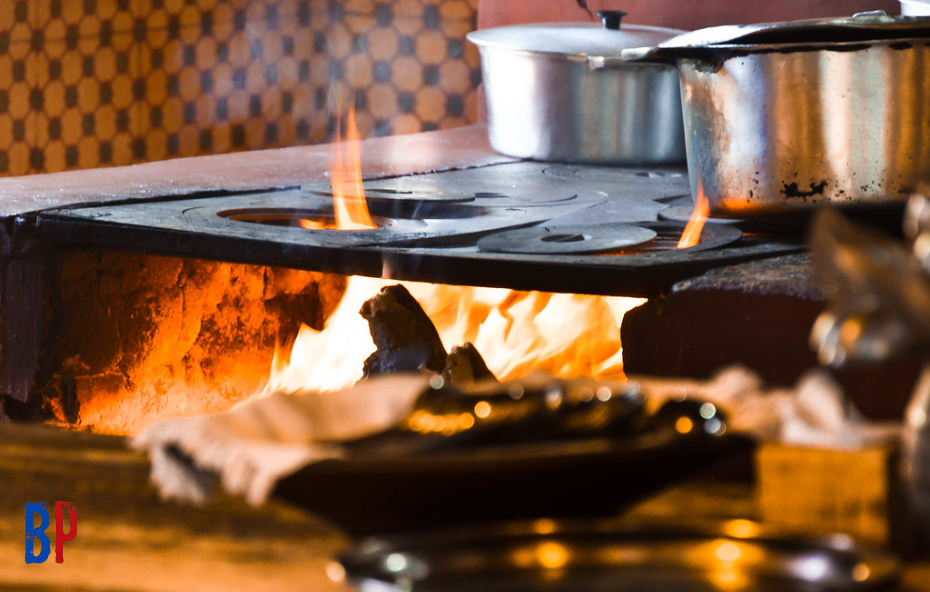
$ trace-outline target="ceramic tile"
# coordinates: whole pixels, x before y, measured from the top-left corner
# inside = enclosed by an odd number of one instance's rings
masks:
[[[178,0],[17,0],[0,3],[0,175],[115,165],[174,157],[328,141],[349,104],[356,106],[358,128],[363,135],[386,135],[467,124],[475,120],[476,88],[480,80],[477,52],[463,38],[475,26],[476,0]]]

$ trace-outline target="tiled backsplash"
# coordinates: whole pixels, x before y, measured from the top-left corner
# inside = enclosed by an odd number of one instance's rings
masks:
[[[358,126],[363,136],[404,133],[463,125],[475,121],[479,65],[477,51],[463,37],[475,27],[477,0],[0,0],[0,176],[126,164],[183,156],[314,143],[331,139],[338,107],[344,115],[350,100],[358,111]]]

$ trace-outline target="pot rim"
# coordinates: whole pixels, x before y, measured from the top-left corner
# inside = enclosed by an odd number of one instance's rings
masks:
[[[620,57],[612,57],[593,54],[567,54],[555,52],[533,51],[500,47],[478,46],[479,52],[484,56],[486,51],[516,55],[530,59],[546,60],[556,62],[576,63],[593,71],[632,71],[676,69],[674,65],[660,61],[641,61],[627,60]],[[637,47],[630,50],[635,51]]]
[[[806,50],[819,51],[825,50],[848,51],[865,46],[930,43],[930,17],[891,16],[882,11],[874,11],[843,18],[805,20],[747,25],[722,25],[692,31],[652,46],[625,49],[620,52],[620,59],[628,61],[648,60],[669,62],[690,57],[707,57],[718,53],[744,55],[759,53],[798,51]]]
[[[753,44],[722,44],[697,48],[691,48],[696,55],[714,54],[721,50],[731,53],[738,53],[746,55],[769,53],[798,53],[806,51],[831,51],[844,52],[855,51],[859,48],[878,46],[908,45],[915,46],[921,45],[930,46],[930,37],[914,37],[912,38],[886,39],[851,41],[797,42],[791,43]],[[909,49],[901,46],[902,50]]]
[[[509,32],[556,31],[569,31],[575,29],[587,32],[606,31],[598,23],[557,22],[555,23],[530,23],[480,29],[466,33],[466,39],[482,50],[489,49],[519,53],[527,55],[556,57],[577,61],[586,61],[590,57],[617,58],[625,48],[636,47],[635,45],[621,43],[618,36],[616,47],[609,51],[598,51],[596,47],[589,51],[556,50],[536,49],[516,46],[513,41],[501,41],[493,37]],[[663,36],[666,41],[687,32],[683,30],[645,25],[624,24],[619,31],[610,31],[610,35],[621,35],[625,32],[631,32],[657,36]]]
[[[792,53],[825,52],[850,53],[878,46],[902,46],[894,49],[908,50],[920,46],[930,46],[930,37],[918,37],[846,41],[808,41],[788,43],[764,43],[756,44],[734,43],[689,47],[642,47],[623,50],[619,59],[629,64],[640,63],[674,63],[691,59],[724,58],[729,59],[736,57],[777,53],[787,54]]]
[[[605,57],[598,54],[572,53],[567,53],[548,51],[541,51],[522,49],[517,49],[498,45],[474,43],[482,53],[487,50],[498,52],[504,52],[528,57],[545,58],[552,58],[560,60],[583,63],[592,58]]]

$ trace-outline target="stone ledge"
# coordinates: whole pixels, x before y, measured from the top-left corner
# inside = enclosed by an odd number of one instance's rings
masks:
[[[805,371],[819,364],[809,345],[809,335],[814,321],[824,308],[822,292],[814,285],[809,254],[786,256],[724,267],[676,284],[666,297],[651,300],[626,314],[621,329],[624,352],[624,365],[626,373],[670,377],[707,378],[727,365],[741,364],[753,370],[768,384],[775,386],[792,386]],[[881,367],[849,369],[836,373],[836,377],[856,406],[867,416],[878,419],[900,419],[920,368],[914,359]]]

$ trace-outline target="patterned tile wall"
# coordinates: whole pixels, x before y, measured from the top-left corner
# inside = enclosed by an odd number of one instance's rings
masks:
[[[338,112],[344,117],[349,104],[355,105],[359,130],[363,136],[397,134],[464,125],[474,121],[480,70],[476,49],[465,41],[465,34],[476,26],[476,0],[0,0],[0,176],[127,164],[183,156],[324,142],[332,138]]]

